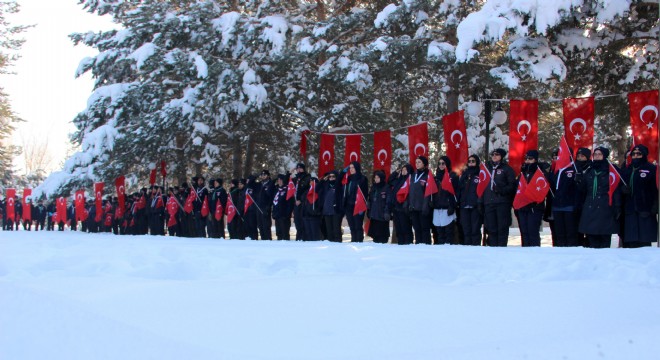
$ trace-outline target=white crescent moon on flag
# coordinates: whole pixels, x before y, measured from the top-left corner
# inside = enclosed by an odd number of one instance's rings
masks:
[[[424,144],[418,143],[417,143],[414,148],[413,151],[414,154],[419,156],[422,155],[426,154],[426,146]],[[418,155],[417,148],[421,147],[423,150],[423,151],[420,155],[419,153]]]
[[[486,170],[485,172],[482,168],[482,170],[480,170],[479,175],[479,181],[481,182],[486,181],[487,177]],[[482,179],[482,175],[483,173],[483,177]]]
[[[653,111],[655,115],[655,116],[651,122],[653,122],[658,119],[658,115],[659,115],[657,106],[652,105],[648,105],[644,107],[643,107],[639,114],[640,116],[640,120],[645,123],[646,123],[644,120],[644,116],[645,112],[649,111]]]
[[[457,144],[453,139],[456,134],[460,135],[460,141],[459,139],[458,143],[462,142],[463,138],[463,133],[459,130],[455,130],[451,133],[450,140],[453,142],[451,143]]]
[[[97,192],[96,195],[97,198],[101,198],[101,192]]]
[[[528,129],[526,133],[524,134],[529,134],[531,131],[531,123],[527,120],[522,120],[518,123],[517,128],[517,132],[521,135],[522,135],[520,132],[521,125],[525,125]]]
[[[82,194],[78,194],[77,196],[77,200],[82,200],[83,199],[83,195]]]
[[[10,205],[14,204],[15,200],[14,199],[10,197],[9,199],[8,197],[7,204]]]
[[[543,188],[547,187],[547,182],[544,177],[539,177],[536,181],[535,183],[538,185],[539,181],[542,180],[544,184],[543,187]]]
[[[125,193],[125,189],[123,185],[118,188],[120,194],[124,194]]]
[[[408,182],[407,180],[405,181],[404,182],[400,189],[404,189],[408,186]]]
[[[573,135],[574,133],[572,129],[572,128],[575,123],[581,124],[583,127],[583,129],[581,133],[582,134],[586,131],[587,125],[586,121],[584,119],[580,118],[576,118],[572,120],[569,125],[569,130]]]
[[[387,151],[384,149],[382,149],[378,151],[377,155],[377,159],[381,161],[383,161],[387,159],[388,157]],[[385,155],[383,159],[381,159],[381,154]]]
[[[328,152],[327,150],[322,153],[322,158],[323,160],[329,160],[331,159],[331,155],[329,151]],[[326,158],[326,153],[327,155],[327,159]]]
[[[616,181],[616,176],[613,172],[609,172],[610,181],[610,185],[613,185]]]
[[[358,161],[358,154],[354,151],[349,154],[349,161]],[[353,157],[355,157],[355,160],[353,160]]]

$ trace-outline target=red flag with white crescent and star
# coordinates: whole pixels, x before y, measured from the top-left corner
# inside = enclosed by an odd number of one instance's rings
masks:
[[[537,203],[541,203],[545,198],[549,190],[549,185],[542,171],[538,167],[527,185],[524,193],[525,197],[533,202]],[[521,175],[521,180],[525,177]]]
[[[167,222],[167,227],[171,227],[177,224],[176,215],[178,211],[178,204],[176,199],[174,195],[170,196],[167,202],[167,211],[169,215],[168,224]]]
[[[334,140],[335,136],[333,134],[329,134],[323,133],[321,135],[319,155],[319,164],[318,171],[319,177],[335,168],[335,164],[334,145]]]
[[[628,95],[632,135],[634,139],[634,143],[644,145],[649,149],[648,162],[656,162],[658,150],[658,137],[659,99],[659,90],[651,90],[653,91],[637,92],[631,93]]]
[[[386,179],[389,178],[391,171],[391,157],[392,152],[391,135],[391,131],[385,129],[385,131],[374,132],[374,158],[373,162],[374,166],[374,170],[380,170],[384,171],[386,175]]]
[[[344,167],[348,166],[351,162],[355,161],[360,162],[361,146],[361,142],[362,136],[358,134],[356,135],[345,135],[345,146]],[[326,174],[324,173],[319,175]]]
[[[22,219],[24,221],[28,221],[28,222],[32,220],[31,213],[31,203],[27,203],[27,197],[32,195],[32,189],[28,188],[24,188],[23,194]]]
[[[118,214],[119,218],[123,217],[125,209],[126,209],[125,202],[125,177],[122,175],[115,179],[115,186],[118,199]]]
[[[202,202],[201,215],[204,219],[205,218],[209,215],[210,212],[208,200],[208,196],[207,195],[204,199],[203,204]]]
[[[306,160],[307,146],[307,136],[312,132],[309,130],[303,130],[301,133],[300,149],[300,153],[303,160],[304,161]]]
[[[528,185],[526,180],[524,176],[519,176],[519,182],[515,197],[512,205],[515,210],[517,210],[531,203],[533,201],[524,196]]]
[[[160,164],[160,170],[161,176],[165,179],[167,174],[166,165],[166,163],[163,159]]]
[[[357,214],[367,211],[367,206],[366,199],[360,187],[359,186],[357,187],[356,202],[354,207],[353,216],[359,215]]]
[[[56,206],[57,222],[62,222],[66,223],[67,221],[67,209],[66,198],[64,197],[59,197],[57,200]]]
[[[8,188],[6,192],[6,215],[7,219],[14,221],[16,220],[15,217],[15,202],[16,190],[13,188]]]
[[[556,161],[554,161],[554,165],[553,172],[556,173],[565,168],[571,165],[572,161],[571,153],[564,135],[560,140],[558,156]]]
[[[444,140],[447,147],[446,152],[452,163],[452,171],[460,174],[467,163],[469,154],[468,153],[468,145],[465,121],[464,116],[464,111],[462,110],[442,117],[442,121],[444,134]]]
[[[251,205],[255,202],[251,195],[250,191],[249,189],[246,193],[244,207],[244,213],[245,215],[248,211]]]
[[[427,181],[426,183],[424,197],[427,197],[439,192],[438,191],[437,184],[436,185],[435,177],[431,169],[428,170]],[[447,171],[444,172],[447,173]]]
[[[408,135],[409,155],[410,163],[414,166],[416,158],[419,156],[424,156],[428,158],[429,151],[428,150],[428,122],[423,122],[418,124],[408,127]]]
[[[409,174],[401,187],[397,192],[396,196],[397,200],[399,203],[403,203],[407,198],[409,194],[410,182],[410,176]]]
[[[620,174],[619,173],[617,169],[610,162],[609,167],[609,188],[608,192],[609,200],[609,204],[611,207],[613,200],[613,195],[621,180]]]
[[[224,209],[220,200],[221,199],[217,199],[216,203],[216,207],[214,213],[214,217],[216,221],[220,221],[222,218],[224,214]]]
[[[156,168],[155,168],[150,171],[149,182],[149,183],[152,187],[155,184],[156,180],[157,172]]]
[[[316,181],[311,179],[310,183],[310,187],[307,194],[307,199],[310,204],[314,204],[317,200],[319,196],[316,187]]]
[[[449,174],[449,170],[447,169],[446,169],[443,176],[441,183],[441,189],[447,191],[456,197],[456,193]]]
[[[185,212],[189,214],[193,211],[193,204],[195,200],[196,196],[196,192],[194,188],[191,188],[184,205],[184,212]]]
[[[294,197],[295,195],[296,188],[292,178],[290,178],[288,183],[287,185],[287,189],[286,200],[288,200]]]
[[[85,199],[84,190],[78,190],[75,194],[75,204],[74,202],[75,209],[75,213],[76,221],[80,221],[84,220],[85,204]]]
[[[227,224],[230,224],[233,220],[236,214],[237,213],[236,208],[231,197],[231,196],[228,197],[227,208]]]
[[[584,98],[569,98],[563,100],[564,134],[567,143],[570,148],[574,150],[576,155],[578,148],[593,148],[595,110],[595,104],[594,97],[586,97]]]
[[[480,169],[478,182],[477,189],[477,193],[478,197],[482,197],[483,194],[485,190],[489,185],[491,181],[491,175],[490,173],[484,164],[485,163],[480,163]]]
[[[102,220],[103,214],[102,199],[104,187],[104,183],[102,182],[98,182],[100,183],[94,183],[95,204],[96,210],[95,220],[96,222],[100,222]]]
[[[526,151],[538,149],[538,100],[510,100],[510,120],[509,143],[509,164],[513,169],[516,175],[520,174],[521,168]]]

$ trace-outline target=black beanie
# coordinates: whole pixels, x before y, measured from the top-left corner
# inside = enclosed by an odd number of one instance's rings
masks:
[[[300,162],[299,162],[296,167],[296,168],[300,168],[303,169],[304,172],[306,169],[306,167],[304,163]]]
[[[580,154],[585,156],[587,159],[591,158],[591,150],[583,147],[578,149],[577,154],[580,155]]]
[[[609,149],[602,146],[595,148],[594,151],[595,152],[597,150],[601,152],[603,154],[603,158],[606,159],[609,157],[610,151]]]
[[[538,163],[539,154],[538,150],[528,150],[526,154],[527,157],[531,157],[535,159]]]
[[[493,151],[491,154],[493,153],[497,153],[498,154],[503,158],[506,156],[507,152],[502,148],[498,148],[494,150]]]

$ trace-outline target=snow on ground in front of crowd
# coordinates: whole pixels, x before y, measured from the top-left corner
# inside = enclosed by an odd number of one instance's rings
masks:
[[[407,246],[318,242],[220,240],[59,232],[18,232],[0,232],[0,359],[284,359],[359,359],[656,359],[660,351],[660,250],[656,248],[595,250],[579,248],[494,248],[451,246]]]

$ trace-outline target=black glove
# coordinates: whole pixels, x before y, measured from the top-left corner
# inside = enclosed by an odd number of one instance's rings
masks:
[[[450,216],[454,214],[455,212],[455,207],[451,206],[447,209],[447,214]]]
[[[575,178],[575,182],[577,183],[581,183],[583,180],[583,173],[576,173]]]
[[[482,204],[478,204],[477,206],[477,210],[479,214],[483,216],[484,214],[484,205]]]

